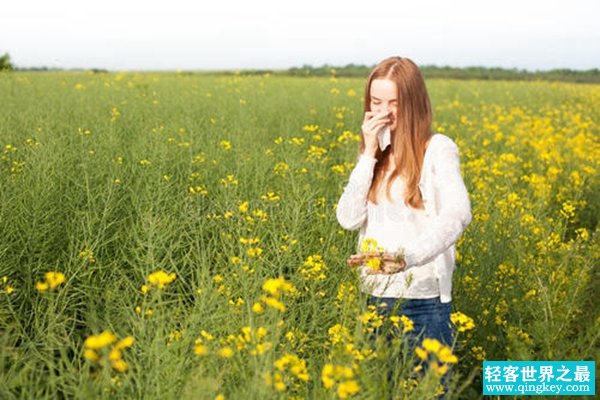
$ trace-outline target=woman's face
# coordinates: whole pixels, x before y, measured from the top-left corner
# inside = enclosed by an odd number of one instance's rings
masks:
[[[375,79],[371,82],[370,91],[370,107],[371,111],[389,110],[391,122],[390,128],[392,132],[397,128],[397,109],[398,103],[397,88],[394,81],[387,79]]]

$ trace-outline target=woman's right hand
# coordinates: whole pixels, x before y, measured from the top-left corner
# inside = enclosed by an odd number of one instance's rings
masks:
[[[390,111],[383,109],[385,110],[373,111],[367,111],[364,116],[363,123],[361,127],[365,142],[365,153],[374,157],[378,146],[377,134],[385,125],[390,124],[391,121],[389,117]]]
[[[399,259],[396,253],[389,253],[387,252],[383,254],[382,264],[380,272],[369,269],[368,274],[389,274],[399,272],[406,268],[406,264],[403,258]],[[348,267],[357,267],[366,264],[370,258],[379,256],[373,254],[360,252],[357,254],[352,254],[347,260]]]

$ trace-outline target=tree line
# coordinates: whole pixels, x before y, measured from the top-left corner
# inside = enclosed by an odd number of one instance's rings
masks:
[[[448,66],[422,65],[420,68],[425,78],[468,79],[491,80],[534,80],[563,81],[585,83],[600,83],[600,69],[596,68],[587,70],[555,69],[546,71],[528,71],[524,69],[474,66],[461,68]],[[370,66],[366,65],[350,64],[343,66],[335,66],[327,64],[320,66],[312,66],[305,63],[304,66],[278,70],[274,69],[249,69],[230,71],[187,71],[183,74],[202,73],[207,73],[225,75],[262,75],[267,74],[288,76],[311,77],[327,76],[346,77],[357,77],[366,78],[374,65]],[[11,63],[10,54],[6,53],[0,57],[0,71],[26,70],[31,71],[61,70],[59,68],[36,67],[32,68],[20,68]],[[110,72],[105,69],[94,68],[89,70],[96,73]]]

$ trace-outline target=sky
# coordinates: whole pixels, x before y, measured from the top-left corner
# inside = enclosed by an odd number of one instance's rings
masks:
[[[487,0],[451,0],[442,1],[420,0],[380,0],[359,2],[350,0],[304,0],[300,2],[265,0],[242,1],[234,0],[191,1],[117,0],[55,0],[51,1],[13,0],[4,2],[0,9],[0,54],[9,53],[12,63],[20,67],[98,68],[113,70],[215,70],[282,69],[309,64],[314,66],[329,65],[341,66],[351,63],[371,66],[387,57],[395,55],[410,58],[419,65],[478,66],[525,69],[530,71],[563,68],[582,70],[600,67],[600,0]]]

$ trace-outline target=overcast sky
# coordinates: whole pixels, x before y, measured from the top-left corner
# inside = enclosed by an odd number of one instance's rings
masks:
[[[192,1],[84,0],[7,0],[0,6],[0,55],[9,52],[13,63],[21,67],[103,68],[117,70],[286,68],[304,65],[345,65],[349,63],[372,65],[391,55],[409,57],[419,65],[490,66],[536,70],[559,68],[583,69],[600,68],[600,0],[497,0],[493,1],[459,0],[432,1],[428,0],[384,0],[357,2],[350,0],[306,0],[295,2],[268,0],[241,1],[235,0]]]

